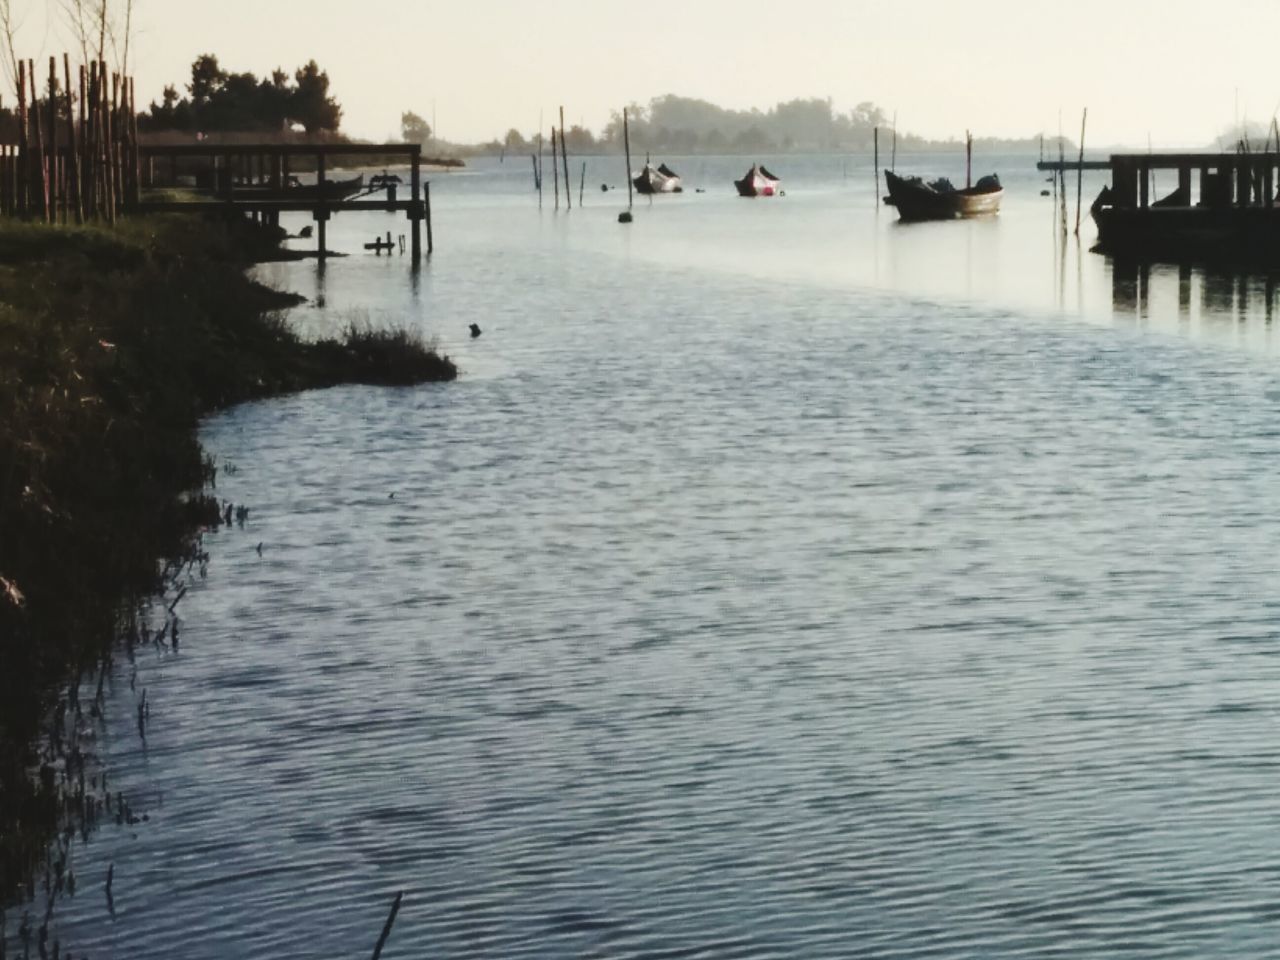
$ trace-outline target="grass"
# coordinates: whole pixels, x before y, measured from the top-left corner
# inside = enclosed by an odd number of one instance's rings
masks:
[[[296,336],[277,311],[297,300],[249,281],[244,267],[277,249],[279,233],[244,222],[234,224],[177,215],[126,220],[115,228],[58,228],[0,223],[0,907],[30,885],[56,831],[67,828],[64,780],[33,772],[58,760],[65,776],[71,761],[49,754],[51,728],[62,725],[80,679],[102,669],[140,602],[163,585],[164,558],[177,563],[198,555],[198,530],[217,521],[217,502],[205,493],[214,473],[194,435],[199,418],[216,409],[246,400],[342,383],[407,384],[454,379],[455,365],[410,334],[353,329],[341,340],[310,343]]]

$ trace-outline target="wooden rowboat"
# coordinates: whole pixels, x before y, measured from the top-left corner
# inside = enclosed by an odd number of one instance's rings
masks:
[[[998,213],[1004,189],[995,175],[983,177],[972,187],[956,189],[943,179],[928,185],[919,177],[909,178],[901,177],[888,170],[884,170],[890,201],[898,210],[900,219],[904,221],[942,220],[994,215]]]
[[[744,197],[773,196],[781,194],[780,180],[761,165],[754,165],[743,178],[734,182],[740,196]]]

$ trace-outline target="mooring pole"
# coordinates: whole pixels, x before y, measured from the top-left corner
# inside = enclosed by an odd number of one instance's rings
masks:
[[[326,240],[328,212],[324,207],[325,156],[324,152],[318,152],[317,157],[317,195],[320,205],[314,212],[314,218],[317,224],[318,246],[318,259],[321,264],[325,262],[327,247]]]
[[[972,145],[972,136],[970,131],[966,129],[966,190],[972,186],[971,175]]]
[[[873,128],[873,194],[876,201],[877,210],[879,206],[879,187],[878,183],[879,171],[878,148],[878,139],[879,128],[877,126]]]
[[[629,132],[628,111],[624,106],[624,143],[626,162],[626,180],[628,188],[628,208],[630,209],[633,205],[633,187],[631,175],[631,158],[629,146]]]
[[[430,182],[426,181],[423,185],[425,202],[425,212],[427,235],[427,248],[428,256],[432,254],[434,249],[431,205],[430,194]]]
[[[560,142],[561,154],[566,190],[566,209],[571,209],[572,205],[571,200],[571,185],[567,152],[567,144],[565,135],[564,118],[564,109],[561,105],[559,109],[560,115]]]
[[[415,145],[412,151],[411,160],[411,193],[412,205],[410,215],[411,221],[411,255],[413,264],[418,265],[421,260],[421,227],[425,212],[420,204],[420,161],[421,145]]]
[[[1080,231],[1082,192],[1082,181],[1084,152],[1085,130],[1087,118],[1087,107],[1085,107],[1082,116],[1081,139],[1079,153],[1079,165],[1077,171],[1077,203],[1075,227],[1075,235],[1078,236]]]

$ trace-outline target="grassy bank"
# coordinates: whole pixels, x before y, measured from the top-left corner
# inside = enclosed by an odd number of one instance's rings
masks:
[[[57,229],[0,223],[0,905],[27,886],[45,861],[50,840],[74,807],[85,810],[84,784],[75,789],[77,752],[66,747],[68,729],[85,715],[73,692],[77,681],[101,669],[141,601],[162,585],[165,561],[193,557],[200,527],[217,521],[217,502],[205,493],[213,472],[194,435],[200,416],[240,401],[337,383],[407,384],[455,378],[454,364],[404,334],[354,333],[341,342],[302,343],[275,312],[293,299],[252,283],[244,273],[249,262],[274,250],[277,237],[246,222],[233,226],[182,217],[141,218],[113,229]]]

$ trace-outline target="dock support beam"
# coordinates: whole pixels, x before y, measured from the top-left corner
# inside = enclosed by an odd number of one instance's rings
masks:
[[[412,263],[416,266],[421,262],[421,229],[422,213],[420,207],[421,176],[420,171],[420,148],[413,153],[411,160],[411,193],[412,207],[409,213],[411,221],[411,251]]]

